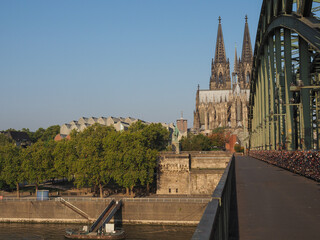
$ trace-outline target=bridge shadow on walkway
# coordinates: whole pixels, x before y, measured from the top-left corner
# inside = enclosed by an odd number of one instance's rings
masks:
[[[255,239],[273,239],[288,239],[292,240],[297,239],[320,239],[320,186],[317,182],[298,175],[250,157],[236,157],[235,165],[236,169],[236,203],[231,206],[232,219],[230,227],[231,229],[231,239],[242,239],[246,240]]]

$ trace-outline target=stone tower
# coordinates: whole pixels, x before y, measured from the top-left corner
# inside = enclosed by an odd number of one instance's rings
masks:
[[[197,131],[199,131],[201,126],[200,125],[200,119],[199,106],[198,108],[199,104],[199,95],[200,87],[198,83],[198,87],[196,95],[196,110],[194,112],[194,116],[193,129]]]
[[[215,55],[214,59],[212,59],[211,69],[210,86],[210,90],[215,90],[219,89],[224,90],[231,89],[230,68],[229,61],[230,60],[226,58],[226,54],[225,49],[223,36],[221,22],[221,17],[219,17],[219,22],[217,36],[216,44]]]
[[[237,48],[235,45],[235,49],[234,66],[234,70],[232,74],[232,82],[233,90],[236,86],[236,83],[237,85],[239,78],[238,80],[240,69],[240,57],[238,60],[237,55]]]

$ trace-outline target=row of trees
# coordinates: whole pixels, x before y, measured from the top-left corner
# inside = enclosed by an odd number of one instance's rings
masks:
[[[208,136],[201,134],[195,135],[190,133],[187,137],[182,137],[181,142],[180,140],[182,152],[183,151],[204,151],[219,150],[225,149],[225,145],[230,136],[230,133],[225,130],[225,128],[217,128],[212,131],[212,133]]]
[[[58,125],[52,125],[46,129],[42,128],[37,129],[35,132],[30,131],[28,128],[22,128],[21,132],[26,132],[30,138],[31,142],[34,143],[38,141],[39,140],[44,141],[48,141],[54,139],[54,138],[60,131],[60,126]],[[11,128],[4,131],[18,131],[16,130]],[[2,140],[2,138],[0,136],[0,145]]]
[[[145,125],[138,121],[130,127],[128,131],[117,132],[113,127],[107,127],[96,124],[88,128],[81,132],[72,132],[70,140],[64,140],[57,142],[52,140],[40,139],[30,146],[24,149],[15,147],[9,140],[4,140],[6,143],[0,146],[0,178],[8,184],[16,186],[19,195],[19,183],[26,181],[29,183],[34,183],[37,191],[39,184],[46,180],[58,178],[66,178],[74,180],[77,187],[99,187],[101,198],[103,194],[103,187],[113,179],[120,186],[126,188],[127,195],[139,183],[149,188],[149,184],[153,182],[158,151],[164,150],[168,144],[169,136],[169,132],[159,124],[155,124]]]

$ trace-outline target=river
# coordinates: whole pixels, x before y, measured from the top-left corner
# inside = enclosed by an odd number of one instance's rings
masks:
[[[5,240],[65,240],[64,235],[66,229],[78,229],[83,225],[73,224],[36,224],[14,223],[0,223],[0,240]],[[196,227],[194,226],[175,226],[153,225],[124,225],[123,227],[126,233],[126,239],[131,240],[144,240],[148,239],[153,240],[153,239],[162,240],[183,240],[191,238]]]

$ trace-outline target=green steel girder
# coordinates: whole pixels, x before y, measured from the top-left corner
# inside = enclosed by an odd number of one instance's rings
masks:
[[[320,0],[263,0],[256,36],[250,87],[248,126],[250,134],[250,147],[257,149],[279,149],[282,145],[289,149],[296,149],[301,147],[305,149],[311,149],[315,141],[312,137],[316,131],[318,138],[316,143],[319,148],[320,136],[319,132],[320,126],[320,104],[316,103],[316,111],[313,104],[316,88],[310,74],[312,70],[312,76],[320,72],[320,23],[319,19],[312,12],[319,11],[320,6],[313,6],[313,2],[320,3]],[[312,125],[314,121],[315,110],[318,122],[316,128]],[[292,86],[297,83],[295,79],[299,80],[303,85]],[[293,96],[297,96],[300,103],[295,103]],[[291,91],[295,87],[295,94]]]
[[[271,32],[276,28],[282,27],[283,28],[289,29],[295,32],[306,41],[316,49],[314,50],[320,51],[320,33],[318,29],[315,27],[319,27],[319,24],[318,26],[313,23],[313,19],[305,18],[298,18],[294,16],[290,15],[281,15],[274,19],[270,24],[267,29],[264,35],[268,35]]]
[[[269,35],[273,33],[275,29],[279,28],[283,28],[291,30],[297,33],[317,51],[320,52],[320,32],[309,23],[308,24],[306,19],[296,18],[295,16],[287,15],[281,15],[273,20],[270,24],[266,30],[266,31],[263,36],[263,40],[260,41],[264,43],[267,39]],[[260,61],[260,54],[263,50],[264,49],[259,49],[263,47],[263,45],[259,43],[259,48],[258,50],[256,45],[254,54],[255,54],[254,58],[253,67],[258,66],[258,61]],[[254,81],[252,84],[255,85]],[[256,78],[251,78],[254,79]]]
[[[312,5],[313,1],[311,0],[299,0],[302,2],[299,13],[304,17],[309,17],[311,13],[312,7]]]

